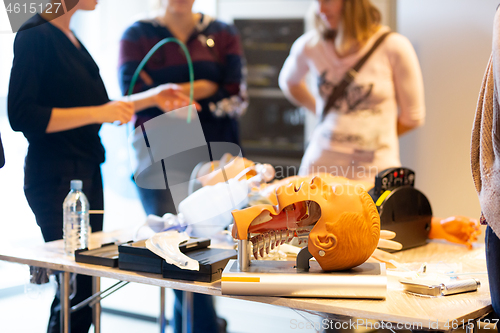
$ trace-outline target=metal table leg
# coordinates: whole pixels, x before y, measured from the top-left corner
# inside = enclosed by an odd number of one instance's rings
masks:
[[[59,274],[60,280],[60,302],[61,306],[60,319],[60,333],[70,333],[71,322],[70,299],[69,300],[70,292],[70,272],[62,272]]]
[[[160,287],[160,316],[159,320],[160,326],[160,333],[164,333],[165,331],[166,324],[165,309],[165,303],[166,299],[165,292],[166,292],[164,287]]]
[[[185,291],[183,294],[183,306],[182,313],[183,311],[182,321],[183,319],[182,332],[185,333],[191,333],[193,329],[193,294],[194,293]]]
[[[100,333],[101,331],[101,306],[100,301],[99,301],[94,304],[93,303],[92,310],[93,318],[94,332],[96,333]],[[101,278],[99,277],[92,277],[92,291],[93,295],[94,295],[100,291],[100,286]]]

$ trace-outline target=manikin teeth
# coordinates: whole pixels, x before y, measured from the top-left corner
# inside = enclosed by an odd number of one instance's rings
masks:
[[[263,237],[263,244],[264,250],[266,255],[269,254],[270,241],[270,237],[269,233],[266,233]]]
[[[253,254],[255,259],[258,260],[262,259],[268,256],[269,252],[285,242],[289,242],[295,237],[299,236],[297,232],[290,230],[284,229],[286,230],[273,230],[260,234],[254,236],[250,238],[250,240],[253,246]],[[304,239],[299,238],[299,244],[304,243],[308,242]]]
[[[261,258],[264,258],[264,250],[265,242],[264,235],[260,235],[259,238],[259,253]]]
[[[282,231],[280,233],[280,245],[285,243],[286,242],[287,232],[286,230]]]
[[[250,239],[252,243],[253,254],[255,259],[257,259],[257,252],[258,254],[257,248],[258,250],[257,241],[257,237],[253,237]]]

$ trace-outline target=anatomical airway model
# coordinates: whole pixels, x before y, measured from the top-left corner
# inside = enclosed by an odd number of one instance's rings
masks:
[[[332,186],[323,181],[320,177],[313,177],[297,186],[293,183],[276,188],[274,201],[276,205],[263,204],[232,212],[235,222],[233,233],[234,238],[244,240],[250,235],[250,240],[253,244],[253,251],[256,258],[262,257],[268,251],[278,245],[291,240],[295,235],[299,238],[303,235],[308,238],[308,247],[309,251],[325,271],[348,269],[360,265],[368,259],[377,247],[380,235],[380,221],[375,204],[369,195],[359,186],[347,184]]]

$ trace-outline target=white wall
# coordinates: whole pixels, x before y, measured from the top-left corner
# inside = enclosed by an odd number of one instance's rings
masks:
[[[217,0],[196,0],[193,6],[193,11],[197,12],[201,12],[208,15],[215,17],[217,16],[216,10],[217,6]]]
[[[217,0],[217,15],[219,19],[230,23],[235,18],[241,19],[258,18],[264,19],[279,18],[298,18],[305,17],[306,14],[312,1],[310,0]]]
[[[423,71],[427,112],[426,125],[401,139],[402,164],[416,170],[416,185],[430,200],[435,216],[446,216],[459,214],[479,218],[480,210],[471,175],[469,154],[471,131],[479,89],[491,49],[493,19],[498,0],[403,0],[398,2],[398,31],[410,39],[416,50]]]

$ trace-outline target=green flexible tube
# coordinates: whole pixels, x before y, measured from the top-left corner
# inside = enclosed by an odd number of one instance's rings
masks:
[[[190,93],[189,98],[190,98],[188,115],[187,119],[187,123],[190,123],[191,119],[191,115],[193,99],[194,89],[194,73],[192,61],[188,50],[185,44],[179,40],[173,37],[169,37],[164,39],[160,41],[148,52],[139,65],[134,74],[130,83],[127,95],[128,96],[132,95],[133,90],[140,73],[153,54],[162,46],[170,42],[174,42],[180,45],[187,59],[188,66],[189,70],[190,84]]]

